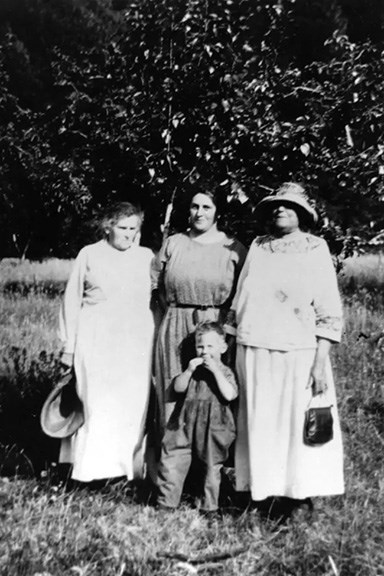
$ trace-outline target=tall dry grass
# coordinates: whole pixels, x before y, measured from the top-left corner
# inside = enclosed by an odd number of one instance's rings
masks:
[[[384,283],[384,253],[378,253],[376,254],[367,254],[356,257],[352,257],[345,260],[343,268],[343,276],[348,280],[353,280],[358,285],[368,287],[372,286],[383,287]]]
[[[63,260],[52,258],[40,261],[32,261],[26,260],[22,261],[18,259],[7,258],[0,261],[0,286],[4,286],[8,281],[18,281],[26,283],[33,281],[37,283],[47,281],[66,281],[68,277],[72,264],[72,260]]]
[[[384,549],[382,543],[384,528],[384,442],[383,349],[360,336],[383,327],[384,304],[381,295],[382,282],[357,260],[355,277],[351,266],[341,279],[345,295],[345,331],[342,343],[333,348],[332,356],[337,386],[345,449],[346,495],[341,497],[315,499],[315,513],[310,519],[303,513],[283,526],[263,521],[255,509],[240,506],[233,494],[227,497],[223,519],[205,519],[186,503],[177,511],[169,513],[153,509],[142,487],[127,486],[124,482],[98,490],[66,488],[56,477],[56,467],[45,466],[53,452],[38,431],[38,407],[55,371],[54,361],[57,353],[56,325],[60,298],[38,294],[25,297],[14,293],[0,296],[0,310],[5,319],[5,331],[0,338],[3,369],[0,391],[16,421],[20,410],[24,410],[24,417],[12,428],[4,429],[5,410],[0,408],[0,438],[4,441],[4,432],[13,433],[13,445],[8,443],[3,455],[18,454],[16,461],[24,475],[0,479],[0,574],[10,576],[52,576],[87,575],[114,576],[216,574],[235,576],[318,576],[384,576]],[[32,466],[36,477],[26,477]],[[20,395],[21,403],[14,402]]]

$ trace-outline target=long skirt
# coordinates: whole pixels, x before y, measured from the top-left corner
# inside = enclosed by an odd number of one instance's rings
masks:
[[[305,412],[311,400],[310,375],[315,353],[313,349],[284,352],[239,345],[237,349],[237,372],[239,380],[239,409],[237,423],[237,437],[235,449],[236,485],[237,491],[250,491],[253,500],[259,501],[272,496],[282,496],[299,499],[316,496],[335,495],[344,493],[342,438],[336,402],[335,388],[329,359],[326,367],[328,391],[313,400],[332,407],[334,438],[322,446],[309,446],[303,443],[303,432]]]
[[[75,369],[78,392],[84,406],[85,418],[84,424],[73,437],[62,442],[60,461],[73,463],[72,478],[85,482],[93,480],[125,476],[130,480],[143,474],[143,450],[144,428],[150,389],[150,373],[152,353],[153,321],[149,311],[139,309],[135,314],[133,308],[135,303],[126,302],[113,304],[106,303],[85,307],[81,311],[75,355]]]

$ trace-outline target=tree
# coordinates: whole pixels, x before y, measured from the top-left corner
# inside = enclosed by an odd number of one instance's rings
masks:
[[[159,228],[171,199],[181,206],[186,183],[197,179],[221,187],[223,195],[240,188],[249,198],[249,212],[231,214],[233,232],[244,231],[244,219],[248,221],[245,242],[249,242],[255,232],[252,220],[252,204],[287,178],[304,182],[328,218],[323,232],[334,239],[335,250],[344,249],[351,239],[376,233],[384,224],[380,214],[382,187],[382,149],[379,143],[384,123],[379,99],[384,87],[381,47],[373,20],[359,40],[352,42],[346,34],[354,29],[357,14],[342,0],[279,0],[271,4],[258,0],[141,0],[140,4],[130,0],[18,0],[3,7],[3,24],[0,30],[0,64],[3,81],[0,91],[1,208],[3,253],[71,255],[86,239],[84,222],[109,200],[120,198],[141,203],[147,214],[146,244],[155,245],[154,230]],[[170,224],[175,228],[181,224],[177,215]]]

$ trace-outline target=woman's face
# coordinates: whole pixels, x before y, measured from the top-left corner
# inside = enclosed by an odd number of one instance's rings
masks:
[[[202,233],[207,231],[215,224],[216,214],[216,207],[210,196],[203,193],[197,193],[192,199],[190,207],[190,223],[195,232]]]
[[[122,217],[114,223],[111,223],[106,229],[108,243],[117,250],[123,251],[131,247],[140,229],[140,218],[136,215]]]
[[[282,203],[280,204],[276,204],[272,212],[272,223],[275,230],[278,234],[288,234],[293,232],[299,229],[299,218],[297,213],[293,207],[288,204]]]

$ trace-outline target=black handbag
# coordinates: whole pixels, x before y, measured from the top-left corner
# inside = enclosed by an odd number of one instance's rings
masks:
[[[333,418],[331,410],[332,405],[324,407],[310,407],[306,410],[305,415],[303,437],[305,445],[316,446],[322,445],[333,439]]]

